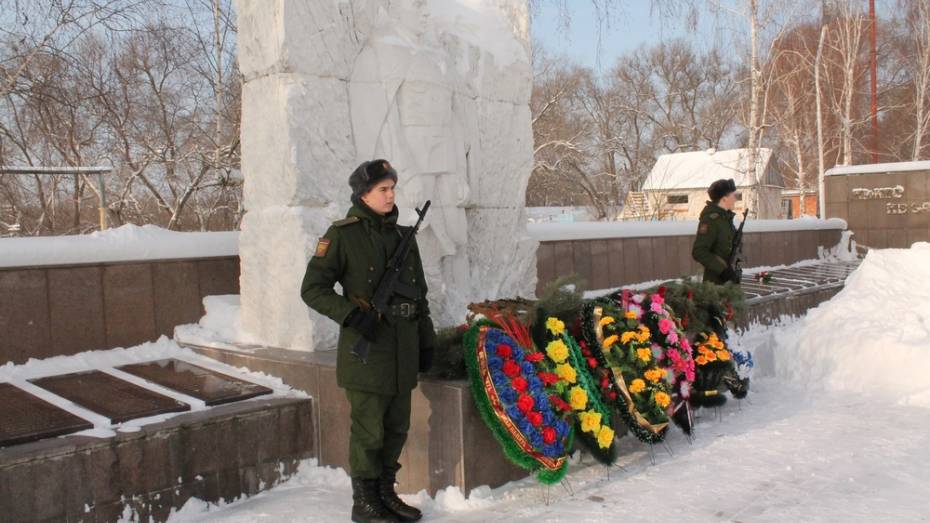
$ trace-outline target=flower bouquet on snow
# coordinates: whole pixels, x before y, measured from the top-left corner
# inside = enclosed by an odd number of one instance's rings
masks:
[[[737,399],[742,399],[748,394],[749,386],[749,379],[748,374],[753,365],[751,353],[745,352],[732,352],[727,346],[726,342],[714,332],[699,334],[694,345],[697,378],[691,400],[693,405],[697,407],[713,407],[720,406],[726,403],[727,399],[724,393],[727,389]],[[742,375],[739,369],[743,370],[748,375]]]
[[[464,339],[465,360],[473,394],[481,416],[503,448],[505,455],[516,465],[533,472],[541,483],[550,484],[560,481],[567,471],[567,456],[573,445],[574,405],[581,405],[583,392],[558,374],[556,364],[534,346],[528,328],[512,316],[496,315],[493,320],[479,319],[471,326]],[[575,369],[562,368],[561,373],[567,377]]]
[[[672,421],[687,434],[691,434],[692,418],[688,401],[695,378],[695,363],[692,357],[692,349],[679,320],[670,306],[665,301],[665,287],[659,287],[656,293],[633,293],[628,290],[623,290],[612,296],[616,304],[620,306],[624,312],[624,318],[631,330],[637,324],[645,327],[651,333],[650,348],[657,365],[666,371],[664,378],[672,390],[672,403],[669,409]]]
[[[539,322],[534,327],[534,333],[540,347],[544,347],[546,358],[540,363],[547,368],[547,373],[541,375],[545,381],[554,381],[557,376],[560,381],[553,383],[559,394],[550,400],[563,410],[570,408],[576,416],[575,430],[578,440],[598,462],[609,465],[615,463],[617,456],[615,434],[612,424],[611,410],[604,402],[601,390],[588,370],[588,364],[577,342],[567,331],[563,321],[555,317],[547,317],[541,309],[537,314],[537,318],[547,318],[545,322]]]
[[[599,374],[611,382],[615,407],[623,420],[636,437],[644,442],[652,444],[661,442],[666,434],[669,420],[669,408],[672,403],[671,381],[665,368],[660,366],[652,347],[652,331],[642,323],[635,310],[625,311],[612,299],[602,298],[585,304],[583,311],[583,333],[587,349],[604,370]]]

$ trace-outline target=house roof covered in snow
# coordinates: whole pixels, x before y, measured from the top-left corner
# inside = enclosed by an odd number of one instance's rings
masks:
[[[643,191],[678,189],[706,189],[716,180],[733,178],[738,188],[754,185],[748,175],[749,148],[718,151],[711,149],[700,151],[668,154],[662,155],[658,158],[643,187]],[[775,171],[767,168],[772,160],[772,150],[760,147],[756,161],[756,170],[763,185],[782,187],[784,183]]]
[[[833,167],[825,172],[825,176],[840,175],[868,174],[894,172],[921,171],[930,170],[930,160],[924,160],[922,161],[915,161],[858,165],[848,166],[842,165]]]

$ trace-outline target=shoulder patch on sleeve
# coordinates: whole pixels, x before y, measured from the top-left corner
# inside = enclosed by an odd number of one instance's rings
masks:
[[[326,238],[321,237],[318,240],[314,256],[317,257],[325,257],[326,254],[331,244],[331,240]]]
[[[351,216],[346,218],[335,221],[332,225],[336,227],[340,227],[358,222],[361,220],[356,216]]]
[[[710,219],[717,219],[720,217],[719,213],[713,212],[715,213],[710,213],[709,216]]]
[[[701,222],[698,229],[698,233],[701,234],[705,234],[707,233],[709,229],[709,225],[705,222]]]

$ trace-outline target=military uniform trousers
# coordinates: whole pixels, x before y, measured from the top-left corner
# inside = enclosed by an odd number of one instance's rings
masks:
[[[409,432],[411,407],[411,390],[392,395],[382,394],[352,389],[345,389],[346,395],[351,407],[351,423],[349,449],[350,475],[354,478],[371,479],[378,478],[384,470],[396,470],[400,468],[398,461]]]

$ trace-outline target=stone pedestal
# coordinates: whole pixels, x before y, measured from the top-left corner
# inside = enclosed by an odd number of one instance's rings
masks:
[[[413,393],[411,423],[407,442],[400,459],[402,466],[398,474],[399,492],[415,493],[425,489],[432,497],[439,490],[449,486],[459,487],[466,495],[474,488],[484,485],[494,487],[528,476],[527,472],[514,466],[504,455],[500,445],[480,417],[467,382],[421,379]],[[314,399],[314,433],[307,436],[318,442],[316,455],[322,465],[339,467],[348,470],[350,417],[345,392],[336,385],[334,352],[303,353],[298,351],[263,348],[228,350],[185,344],[188,348],[228,364],[278,376],[288,385],[309,393]]]
[[[439,325],[462,321],[467,303],[495,297],[532,294],[535,286],[535,242],[525,233],[524,194],[532,166],[532,135],[529,102],[532,75],[529,59],[528,10],[526,0],[438,1],[360,1],[237,0],[239,60],[243,76],[242,153],[246,212],[240,241],[243,327],[267,345],[302,350],[326,349],[335,345],[335,325],[309,311],[299,298],[299,284],[316,241],[331,222],[342,217],[349,206],[348,175],[361,161],[385,157],[400,171],[398,202],[402,221],[412,221],[412,209],[430,198],[432,207],[418,240],[424,260],[434,318]]]

